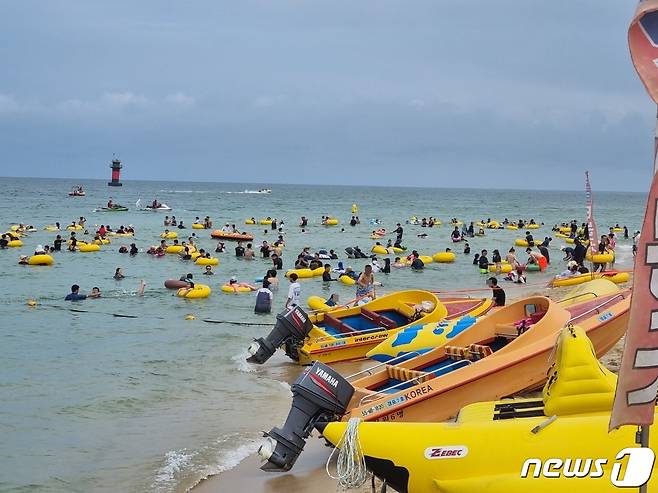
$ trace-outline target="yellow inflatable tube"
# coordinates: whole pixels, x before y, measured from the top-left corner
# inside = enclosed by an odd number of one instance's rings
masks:
[[[246,287],[238,287],[234,289],[234,288],[227,284],[221,286],[221,291],[225,293],[231,294],[238,293],[248,293],[252,291],[250,288]]]
[[[211,294],[211,289],[208,285],[200,284],[196,284],[194,288],[180,288],[177,292],[177,296],[187,298],[189,299],[206,298]]]
[[[526,229],[532,230],[533,229],[539,229],[540,227],[540,225],[535,223],[536,224],[527,224],[523,227]]]
[[[383,255],[387,255],[388,253],[388,251],[384,246],[380,245],[374,245],[371,250],[372,253]]]
[[[256,221],[251,219],[248,219],[243,222],[247,225],[255,225],[256,223]]]
[[[28,264],[34,266],[48,266],[53,264],[54,260],[52,256],[45,254],[35,255],[31,256],[28,260]]]
[[[67,230],[74,231],[82,230],[83,228],[82,226],[78,225],[72,226],[74,225],[70,225],[66,227]]]
[[[110,241],[111,240],[102,238],[98,240],[94,240],[93,243],[97,245],[106,244],[110,244]]]
[[[206,229],[204,225],[202,224],[197,223],[193,223],[192,225],[192,229]]]
[[[167,233],[165,233],[163,232],[160,236],[161,238],[166,239],[175,239],[178,237],[177,232],[171,231]]]
[[[165,252],[169,254],[177,254],[183,251],[183,246],[179,245],[170,245],[166,247]]]
[[[310,309],[314,311],[320,311],[324,312],[329,311],[335,308],[330,306],[325,303],[325,299],[319,296],[310,296],[307,300],[307,304]]]
[[[507,263],[501,263],[500,270],[501,273],[508,273],[512,271],[513,269],[511,264]],[[496,272],[496,266],[494,265],[490,265],[489,268],[489,272]]]
[[[43,229],[46,231],[51,232],[55,232],[60,230],[54,225],[48,225]]]
[[[289,277],[292,273],[296,273],[299,279],[304,279],[311,278],[315,275],[314,274],[312,270],[307,268],[302,268],[304,269],[296,269],[290,270],[286,272],[285,277],[289,278]]]
[[[433,263],[434,261],[432,257],[427,255],[420,255],[419,258],[425,265]]]
[[[339,276],[339,280],[344,284],[350,286],[352,286],[356,284],[356,280],[355,280],[348,276],[344,274],[343,274]]]
[[[506,229],[511,230],[517,230],[520,228],[516,225],[508,224],[506,227]]]
[[[529,245],[527,241],[525,239],[517,238],[515,241],[515,246],[526,247],[530,246]]]
[[[330,218],[326,220],[325,225],[338,225],[339,223],[338,219],[334,218]]]
[[[208,265],[215,266],[219,264],[219,259],[214,257],[208,258],[204,257],[202,258],[196,258],[195,263],[197,265],[206,266]]]
[[[78,250],[83,253],[95,252],[100,251],[101,247],[97,244],[91,244],[78,242]]]
[[[8,242],[7,246],[16,248],[18,247],[22,247],[23,245],[22,241],[18,239],[16,239]]]
[[[586,256],[587,260],[598,264],[609,263],[613,262],[615,257],[613,253],[597,254],[592,255],[589,252]]]
[[[272,220],[270,219],[261,219],[259,222],[260,225],[270,225],[272,224]]]
[[[455,253],[453,252],[436,252],[432,257],[435,262],[442,263],[451,263],[455,261],[456,257]]]

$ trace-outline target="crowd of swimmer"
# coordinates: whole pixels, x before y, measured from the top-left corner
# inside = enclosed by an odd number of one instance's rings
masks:
[[[278,271],[283,270],[282,249],[285,245],[283,234],[284,222],[270,219],[270,227],[279,233],[275,242],[263,241],[258,249],[259,256],[272,260],[272,267],[266,271],[260,288],[246,282],[241,282],[233,275],[223,287],[236,292],[255,291],[257,295],[255,311],[259,313],[270,313],[273,296],[272,290],[279,287]],[[332,275],[346,276],[355,281],[358,298],[364,303],[374,298],[374,285],[373,266],[366,266],[363,272],[357,273],[350,267],[344,269],[342,263],[335,269],[324,261],[339,259],[334,250],[320,250],[313,254],[308,247],[299,252],[294,268],[323,268],[322,280],[326,282],[337,281]],[[110,225],[101,224],[95,232],[89,233],[86,217],[82,217],[63,228],[69,232],[67,240],[59,232],[51,245],[37,245],[34,255],[47,255],[64,250],[73,252],[90,243],[79,239],[78,235],[93,235],[92,245],[108,244],[112,236],[131,237],[136,233],[132,226],[121,226],[114,231]],[[160,257],[175,250],[181,260],[191,260],[197,263],[204,259],[213,259],[211,253],[202,248],[197,248],[197,237],[194,231],[186,239],[179,241],[177,233],[188,228],[174,216],[166,216],[163,222],[165,229],[159,244],[150,246],[144,253]],[[18,240],[23,235],[37,230],[33,226],[20,224],[11,231],[3,234],[0,247],[7,248],[9,241]],[[236,257],[252,261],[257,255],[252,242],[237,241],[234,251]],[[289,276],[290,283],[286,307],[299,304],[301,288],[296,273]],[[95,286],[89,294],[81,294],[79,285],[73,285],[65,299],[69,302],[101,297],[100,289]],[[195,290],[194,274],[188,273],[178,278],[184,285],[183,290]],[[130,246],[122,245],[118,248],[119,253],[135,256],[139,251],[134,241]],[[193,226],[199,224],[204,229],[212,228],[212,220],[207,216],[202,220],[196,216]],[[226,223],[220,230],[227,233],[238,233],[236,226]],[[224,241],[218,241],[214,253],[223,253],[228,250]],[[204,276],[215,275],[211,266],[215,264],[205,265]],[[119,266],[113,276],[116,281],[125,278]],[[326,302],[334,306],[338,301],[338,295],[332,294]],[[62,231],[61,225],[58,221],[54,226],[46,227],[50,231]],[[28,263],[28,256],[21,255],[18,263],[24,265]],[[308,227],[308,218],[301,217],[300,227]],[[143,295],[145,285],[142,281],[137,294]]]
[[[534,219],[510,221],[506,218],[500,223],[488,219],[467,225],[453,217],[448,224],[455,227],[449,235],[453,243],[463,242],[463,253],[467,255],[472,252],[468,239],[485,235],[487,229],[522,229],[527,226],[524,241],[526,259],[518,259],[515,247],[510,248],[504,258],[498,249],[494,249],[490,258],[488,250],[484,249],[474,255],[473,262],[482,272],[507,273],[505,280],[520,283],[526,283],[525,272],[531,270],[544,271],[550,263],[549,245],[553,238],[547,236],[540,242],[535,240],[530,230],[540,227]],[[323,282],[337,281],[332,275],[346,276],[356,285],[356,302],[368,302],[376,297],[374,273],[390,273],[392,268],[409,268],[421,271],[425,265],[416,249],[405,256],[395,256],[393,262],[386,257],[381,264],[376,254],[366,254],[357,246],[344,249],[348,258],[370,259],[362,272],[358,273],[340,261],[335,269],[326,261],[339,259],[336,251],[320,249],[313,254],[307,246],[296,257],[294,268],[316,270],[321,268]],[[264,223],[279,235],[274,242],[263,241],[256,252],[252,242],[238,241],[234,249],[235,256],[247,260],[252,260],[258,256],[272,260],[272,267],[263,275],[261,288],[231,277],[224,286],[234,292],[257,291],[256,312],[267,312],[271,311],[272,291],[280,286],[276,271],[283,270],[282,249],[285,245],[283,233],[284,221],[268,217]],[[164,218],[165,229],[159,244],[150,246],[145,253],[159,257],[176,252],[182,260],[191,260],[205,266],[204,275],[214,275],[212,253],[196,246],[197,237],[194,232],[179,242],[177,231],[187,229],[183,222],[172,215]],[[589,242],[588,224],[573,221],[552,227],[557,236],[572,239],[573,246],[561,247],[568,269],[556,276],[561,279],[589,272],[585,264]],[[102,225],[95,231],[91,244],[98,245],[110,242],[108,236],[131,237],[135,232],[131,225],[118,227],[115,231],[108,225]],[[90,243],[78,239],[77,233],[90,234],[86,226],[86,218],[82,217],[65,227],[70,230],[66,245],[66,250],[75,251]],[[615,230],[629,239],[628,227],[616,225],[606,235],[602,235],[597,249],[598,253],[614,253],[616,243]],[[394,230],[395,240],[389,238],[385,245],[375,242],[386,254],[406,253],[406,247],[402,245],[404,229],[398,222]],[[20,224],[14,230],[0,235],[0,248],[6,248],[10,241],[18,240],[21,235],[36,230],[33,226]],[[295,272],[289,275],[290,285],[285,307],[298,304],[300,289]],[[58,233],[52,245],[38,245],[33,254],[40,255],[61,251],[66,240]],[[431,217],[422,219],[412,218],[406,224],[428,227],[440,225],[441,221]],[[214,224],[207,215],[204,219],[195,218],[192,228],[210,229]],[[119,253],[135,256],[140,252],[135,243],[119,246]],[[186,289],[192,290],[196,287],[191,273],[179,277]],[[241,234],[235,224],[226,223],[220,231],[231,234]],[[382,239],[387,233],[384,228],[372,230],[371,239]],[[612,268],[615,255],[610,263],[594,263],[594,271]],[[214,253],[224,253],[228,249],[223,241],[218,241]],[[308,225],[308,218],[301,216],[299,226],[304,234]],[[83,299],[74,285],[69,299]],[[117,267],[114,277],[118,281],[123,278],[122,269]],[[360,219],[353,215],[349,226],[360,225]],[[337,296],[332,294],[326,302],[330,305],[337,303]],[[331,216],[322,216],[320,223],[327,226]],[[18,264],[28,264],[28,257],[22,254]],[[99,297],[101,292],[95,287],[90,296]],[[60,231],[60,224],[56,223],[49,230]],[[633,235],[635,255],[638,231]],[[418,238],[427,238],[427,233],[417,233]],[[452,248],[446,248],[444,252],[452,254]],[[256,224],[255,217],[247,221]],[[375,218],[370,224],[380,224]]]

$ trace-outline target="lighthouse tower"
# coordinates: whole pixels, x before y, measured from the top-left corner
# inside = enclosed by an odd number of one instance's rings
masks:
[[[122,167],[121,161],[114,157],[110,166],[112,170],[112,175],[111,180],[108,184],[108,186],[116,186],[114,187],[122,186],[122,183],[120,181],[120,171]]]

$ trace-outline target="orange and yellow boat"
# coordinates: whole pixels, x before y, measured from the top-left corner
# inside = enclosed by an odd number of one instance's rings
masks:
[[[454,416],[464,405],[483,400],[494,400],[540,386],[545,382],[547,361],[560,329],[569,323],[577,323],[591,339],[598,356],[605,354],[622,336],[627,328],[630,302],[630,289],[565,306],[542,296],[525,298],[484,317],[451,341],[451,345],[437,348],[431,352],[395,365],[383,365],[370,374],[351,382],[355,389],[351,408],[345,418],[355,416],[366,420],[441,421]]]

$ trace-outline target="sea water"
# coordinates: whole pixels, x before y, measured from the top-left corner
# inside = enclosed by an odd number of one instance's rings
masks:
[[[245,351],[253,338],[267,334],[285,301],[288,282],[282,277],[280,290],[275,293],[273,315],[255,316],[253,294],[226,295],[218,288],[232,276],[253,284],[271,265],[271,261],[236,259],[231,241],[212,277],[202,276],[202,268],[169,255],[158,259],[142,252],[159,241],[165,215],[174,215],[190,228],[195,217],[211,217],[217,229],[227,222],[255,235],[256,254],[262,240],[274,241],[277,235],[266,226],[244,226],[244,219],[271,216],[285,222],[284,268],[291,268],[302,247],[335,249],[344,263],[359,271],[367,261],[346,259],[343,248],[357,245],[367,253],[374,242],[368,237],[374,228],[394,229],[397,221],[404,225],[404,244],[428,256],[449,246],[458,254],[455,264],[431,264],[423,271],[395,270],[389,275],[377,274],[379,295],[405,288],[440,290],[482,288],[486,278],[472,264],[472,255],[462,255],[463,244],[451,244],[449,226],[426,228],[404,224],[410,216],[466,220],[532,218],[547,225],[532,232],[537,240],[551,235],[551,225],[574,218],[584,222],[585,198],[582,192],[525,191],[272,185],[272,194],[244,193],[264,187],[251,184],[125,182],[122,188],[109,188],[104,181],[83,180],[87,197],[67,197],[73,180],[0,179],[0,230],[18,222],[33,225],[40,230],[24,238],[24,247],[0,252],[0,492],[183,492],[206,476],[231,468],[257,448],[260,432],[282,422],[291,403],[288,385],[301,370],[279,353],[261,368],[245,363]],[[18,255],[32,253],[37,244],[51,244],[56,234],[42,228],[57,221],[63,226],[85,215],[90,232],[101,224],[134,226],[135,238],[114,239],[98,253],[56,253],[53,267],[18,266]],[[601,233],[615,223],[628,226],[631,233],[641,225],[645,194],[595,191],[595,215]],[[163,287],[163,280],[189,273],[212,286],[213,294],[208,299],[184,301]],[[469,240],[473,252],[498,248],[503,256],[523,231],[487,230],[486,236]],[[302,281],[302,296],[338,294],[343,302],[354,297],[354,288],[336,282],[325,285],[318,278]],[[559,247],[566,245],[558,238],[551,243],[552,264],[546,273],[529,273],[527,290],[536,291],[565,266]],[[95,285],[102,290],[103,298],[75,303],[62,301],[74,282],[86,293]],[[180,240],[195,232],[200,246],[214,253],[215,244],[208,230],[177,230]],[[631,241],[618,240],[618,268],[632,267]],[[138,211],[134,203],[148,204],[155,198],[173,208],[170,212]],[[107,203],[108,198],[131,209],[123,213],[92,212]],[[141,251],[135,258],[118,253],[119,246],[134,241]],[[332,227],[320,226],[321,215],[337,216],[342,224]],[[351,204],[358,204],[361,224],[350,228]],[[297,222],[302,214],[310,219],[306,234],[302,234]],[[511,298],[524,292],[501,281]],[[121,282],[112,279],[117,266],[127,275]],[[144,297],[136,294],[141,279],[146,283]],[[26,306],[29,298],[38,301],[36,309]],[[206,322],[204,318],[240,324]],[[523,249],[517,248],[519,259],[524,260]],[[196,320],[184,320],[191,313]]]

